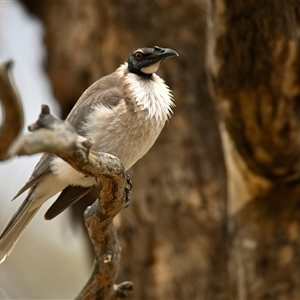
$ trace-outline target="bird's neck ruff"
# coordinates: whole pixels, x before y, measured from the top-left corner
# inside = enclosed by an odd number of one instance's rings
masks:
[[[174,105],[172,93],[168,86],[165,84],[164,80],[154,73],[149,76],[142,76],[132,73],[128,72],[125,76],[125,84],[127,84],[129,92],[131,93],[132,99],[135,99],[136,105],[142,110],[148,112],[148,119],[154,118],[158,121],[164,122],[171,117],[172,113],[172,107],[176,105]],[[127,62],[119,68],[127,68]]]

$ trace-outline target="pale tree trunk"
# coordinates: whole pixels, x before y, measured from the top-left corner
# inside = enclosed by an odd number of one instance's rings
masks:
[[[180,58],[165,62],[159,73],[173,90],[177,106],[172,117],[152,150],[130,171],[134,185],[130,207],[121,212],[118,231],[122,250],[120,280],[131,280],[135,284],[131,299],[300,299],[299,219],[300,215],[298,178],[299,160],[299,104],[300,74],[299,27],[300,19],[299,4],[294,1],[228,1],[206,2],[142,1],[138,2],[66,1],[28,2],[28,6],[45,24],[45,41],[48,51],[47,68],[55,94],[61,103],[65,116],[86,87],[98,78],[115,70],[133,47],[158,45],[173,48],[180,53]],[[204,66],[206,46],[209,81],[215,103],[210,100]],[[223,152],[229,179],[226,179]],[[220,115],[221,125],[217,116],[216,107]],[[208,28],[206,40],[206,19]],[[222,137],[223,151],[219,131]]]
[[[300,124],[299,120],[300,78],[300,3],[296,1],[254,1],[212,1],[208,11],[208,27],[207,65],[216,102],[224,124],[221,130],[225,153],[228,176],[228,224],[230,240],[229,251],[229,273],[232,291],[232,298],[241,299],[300,299],[300,189],[299,185],[300,165]]]

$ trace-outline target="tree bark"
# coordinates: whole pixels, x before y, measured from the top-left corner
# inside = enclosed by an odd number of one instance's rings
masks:
[[[300,4],[296,1],[218,1],[212,0],[210,4],[208,16],[209,24],[207,54],[208,59],[207,63],[211,84],[224,125],[221,132],[225,153],[228,176],[228,225],[230,238],[229,251],[229,271],[231,287],[232,299],[300,299],[300,256],[299,237],[300,233],[299,204],[300,195],[299,174],[300,151],[299,118],[300,83],[300,41],[299,37],[300,21]]]

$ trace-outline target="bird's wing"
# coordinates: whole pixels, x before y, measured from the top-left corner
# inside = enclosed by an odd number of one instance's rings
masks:
[[[93,84],[83,93],[69,114],[66,120],[75,127],[80,134],[85,135],[80,129],[81,125],[84,120],[84,116],[88,115],[94,104],[102,104],[110,108],[117,106],[123,97],[121,90],[117,88],[118,84],[118,76],[114,76],[117,75],[113,73],[100,79]],[[48,174],[51,172],[50,165],[54,155],[44,153],[35,168],[29,180],[20,190],[13,199],[16,198],[28,189],[34,187],[39,182]],[[62,202],[61,206],[65,208],[70,205],[69,202],[73,203],[76,199],[80,199],[84,194],[84,192],[76,187],[72,187],[73,191],[70,190],[65,194],[57,199]],[[72,196],[73,199],[68,200],[66,196]],[[77,192],[77,198],[76,197]]]
[[[51,154],[44,153],[35,168],[31,176],[27,182],[19,191],[14,197],[12,200],[16,199],[16,198],[28,189],[34,187],[36,183],[37,183],[41,180],[48,174],[51,172],[49,167],[52,159],[54,155],[49,155]]]
[[[81,124],[84,119],[82,117],[78,117],[79,114],[88,115],[91,109],[93,109],[92,105],[98,104],[102,104],[112,109],[114,107],[118,105],[123,98],[123,95],[117,85],[115,77],[108,75],[98,81],[88,88],[82,96],[78,101],[68,116],[66,120],[72,124],[79,132],[80,134],[84,135],[84,132],[81,131]],[[55,217],[68,207],[79,200],[84,196],[90,192],[91,190],[99,188],[94,186],[90,187],[73,186],[69,186],[63,190],[59,196],[45,214],[45,218],[48,220]]]
[[[89,112],[94,109],[93,105],[97,105],[101,104],[111,109],[118,105],[124,96],[120,88],[118,88],[118,77],[114,73],[104,77],[97,81],[93,84],[84,92],[75,105],[65,120],[72,124],[79,132],[83,121],[86,119],[81,116],[85,116],[89,115]]]
[[[68,187],[64,189],[56,200],[50,207],[45,214],[45,219],[47,220],[51,220],[63,211],[68,207],[73,204],[79,200],[84,196],[94,189],[98,188],[94,186],[90,187],[74,186],[68,186]]]

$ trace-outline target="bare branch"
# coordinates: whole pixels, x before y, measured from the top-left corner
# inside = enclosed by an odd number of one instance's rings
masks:
[[[23,112],[21,104],[19,99],[11,83],[8,73],[12,65],[12,61],[9,61],[3,64],[0,64],[0,98],[3,110],[3,122],[0,128],[0,160],[5,159],[6,155],[6,151],[8,148],[18,135],[23,126]]]
[[[130,281],[126,281],[120,284],[116,285],[115,286],[115,291],[113,297],[110,299],[113,300],[122,299],[127,297],[132,290],[133,288],[133,283]]]
[[[41,113],[37,122],[28,126],[29,131],[34,131],[34,134],[30,134],[19,136],[12,144],[9,148],[7,152],[7,158],[14,155],[31,155],[36,153],[45,152],[57,154],[73,148],[78,140],[78,136],[76,131],[72,126],[67,123],[57,119],[50,114],[50,110],[47,105],[43,105]]]
[[[101,214],[102,210],[100,207],[99,202],[96,201],[85,213],[85,221],[90,237],[93,237],[92,240],[95,252],[95,260],[92,274],[86,285],[76,299],[76,300],[99,299],[120,299],[125,298],[132,289],[133,285],[131,282],[126,282],[119,285],[114,284],[118,274],[121,251],[116,230],[112,222],[113,217],[119,212],[119,204],[115,202],[110,203],[110,208],[115,212],[112,214]],[[100,199],[105,196],[104,188],[100,193]]]

